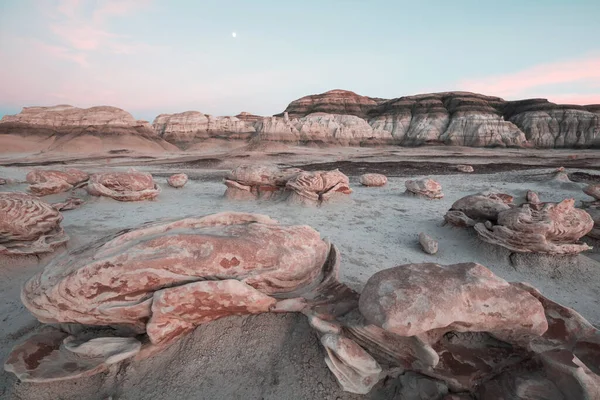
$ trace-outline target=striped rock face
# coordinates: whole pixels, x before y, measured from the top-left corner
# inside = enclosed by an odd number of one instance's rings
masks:
[[[410,193],[430,199],[439,199],[443,198],[442,188],[439,183],[431,179],[424,179],[420,180],[409,180],[405,182],[405,185],[408,193]]]
[[[319,205],[341,195],[348,195],[353,192],[350,187],[348,177],[337,169],[330,171],[314,171],[310,172],[304,171],[298,174],[287,182],[286,188],[292,192],[287,202],[311,205]]]
[[[154,344],[177,336],[201,323],[227,315],[267,311],[274,301],[273,297],[280,297],[312,283],[320,274],[329,252],[330,245],[321,239],[319,233],[307,226],[281,226],[267,216],[239,213],[223,213],[200,218],[190,218],[166,224],[152,225],[124,233],[67,254],[54,260],[25,284],[22,294],[22,299],[27,308],[43,323],[77,323],[91,325],[126,325],[145,332],[148,319],[148,333]],[[178,320],[180,328],[174,333],[174,320]],[[192,310],[184,305],[198,303]],[[219,286],[208,281],[220,281]],[[170,327],[163,322],[170,320]]]
[[[29,255],[52,252],[57,247],[67,242],[69,238],[60,226],[63,216],[50,205],[28,194],[12,192],[0,193],[0,255]]]
[[[575,208],[573,199],[566,199],[559,203],[524,204],[520,207],[510,209],[499,213],[496,225],[486,225],[482,223],[475,224],[475,228],[481,239],[489,243],[499,245],[513,251],[525,253],[574,254],[590,249],[587,244],[579,242],[580,238],[584,236],[594,228],[594,222],[592,218],[586,211]]]
[[[188,180],[188,176],[186,174],[180,173],[179,174],[175,174],[169,177],[167,181],[168,185],[172,187],[177,188],[181,188],[186,184]]]
[[[25,180],[30,184],[29,190],[34,194],[38,196],[44,196],[67,191],[89,179],[89,175],[82,171],[75,169],[69,169],[65,171],[51,170],[34,170],[28,173]]]
[[[86,189],[90,195],[110,197],[119,201],[138,201],[156,198],[160,192],[160,188],[155,183],[151,174],[135,171],[129,171],[127,172],[120,172],[100,173],[91,175],[89,183]]]

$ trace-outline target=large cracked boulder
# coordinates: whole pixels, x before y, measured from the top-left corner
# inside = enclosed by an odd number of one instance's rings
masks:
[[[296,168],[281,169],[275,166],[269,165],[240,165],[228,173],[224,182],[227,187],[225,194],[225,198],[233,200],[245,200],[266,199],[273,200],[285,197],[286,185],[287,181],[302,171]]]
[[[480,193],[466,196],[454,202],[450,209],[444,216],[445,221],[454,225],[463,227],[468,226],[475,226],[476,222],[496,221],[500,212],[510,209],[512,205],[513,197],[507,194],[490,192],[486,193]]]
[[[117,172],[99,173],[91,175],[88,186],[85,188],[90,195],[109,197],[119,201],[137,201],[153,199],[157,197],[160,192],[160,187],[155,183],[151,174],[133,170],[126,172]]]
[[[64,192],[72,189],[84,183],[89,179],[89,175],[82,171],[75,169],[69,169],[65,171],[53,170],[45,170],[37,169],[27,173],[26,180],[30,185],[29,190],[34,194],[38,196],[44,196]]]
[[[313,171],[309,172],[305,171],[299,173],[286,183],[286,188],[291,191],[287,201],[294,204],[319,205],[333,200],[339,197],[345,197],[353,192],[349,185],[349,181],[348,177],[337,169],[330,171]]]
[[[490,224],[478,223],[474,226],[481,239],[489,243],[499,245],[513,251],[523,253],[574,254],[590,249],[588,245],[582,243],[578,240],[592,230],[594,222],[591,216],[585,211],[575,208],[573,199],[566,199],[559,203],[549,203],[531,204],[525,202],[522,206],[499,212],[496,225]]]
[[[69,238],[64,232],[60,224],[63,218],[61,214],[50,205],[35,197],[24,193],[8,192],[0,192],[0,255],[33,255],[52,252],[58,247],[66,243]]]
[[[444,196],[441,185],[437,182],[431,179],[422,179],[420,180],[409,180],[405,182],[406,192],[415,195],[429,199],[440,199]]]
[[[337,283],[338,261],[335,248],[321,238],[318,232],[307,226],[283,226],[263,215],[228,212],[199,218],[190,218],[168,223],[148,224],[138,229],[125,231],[54,259],[26,283],[22,291],[22,302],[37,319],[45,323],[86,326],[87,336],[68,335],[58,332],[45,339],[37,337],[16,347],[6,365],[6,369],[15,373],[21,380],[43,381],[50,377],[61,379],[99,372],[115,361],[135,356],[140,349],[135,334],[144,334],[147,339],[139,356],[157,351],[201,324],[226,316],[273,312],[301,311],[308,307],[332,318],[345,308],[355,306],[357,299],[356,293]],[[94,349],[95,360],[79,359],[68,346],[67,342]],[[104,341],[103,328],[117,327],[128,335]],[[92,326],[97,326],[99,334],[90,336]],[[38,362],[28,364],[30,357],[37,357]],[[71,367],[60,363],[69,358]]]

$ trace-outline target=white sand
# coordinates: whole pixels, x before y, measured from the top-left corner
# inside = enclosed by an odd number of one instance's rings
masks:
[[[575,309],[596,326],[600,326],[600,266],[598,248],[568,262],[560,258],[516,256],[510,261],[510,252],[482,243],[472,230],[442,226],[444,214],[455,200],[468,194],[490,189],[512,194],[521,202],[528,189],[538,192],[542,201],[559,201],[563,199],[590,200],[581,190],[583,183],[560,183],[550,180],[551,168],[481,175],[462,174],[430,176],[442,184],[445,197],[441,200],[425,200],[403,194],[405,178],[391,177],[384,188],[368,188],[358,185],[358,176],[350,176],[354,192],[346,202],[316,208],[301,208],[281,203],[257,202],[230,202],[222,198],[225,188],[220,179],[225,173],[221,170],[188,170],[156,165],[137,167],[154,173],[163,191],[155,202],[120,203],[110,199],[85,197],[88,202],[80,209],[64,212],[63,226],[71,238],[70,249],[119,230],[162,218],[172,219],[192,215],[204,215],[227,210],[264,213],[286,224],[308,224],[337,245],[341,253],[341,280],[358,290],[376,271],[406,263],[434,262],[445,264],[474,261],[481,263],[506,280],[529,282],[550,298]],[[212,328],[203,327],[167,352],[144,362],[123,367],[92,378],[60,384],[47,385],[17,384],[16,378],[4,372],[0,376],[0,398],[16,399],[75,398],[103,399],[110,395],[120,399],[157,398],[271,398],[358,398],[339,391],[324,366],[321,351],[307,329],[298,343],[290,337],[296,329],[302,331],[307,326],[301,318],[278,316],[264,316],[217,321]],[[0,333],[1,355],[4,360],[12,346],[38,325],[21,304],[19,298],[20,285],[42,267],[32,260],[33,265],[23,267],[6,260],[0,260]],[[422,230],[440,241],[437,255],[426,255],[419,247],[417,236]],[[182,190],[166,186],[166,175],[180,171],[190,173],[192,178]],[[30,167],[0,168],[0,177],[23,179]],[[291,331],[286,335],[265,330],[260,334],[253,332],[263,323]],[[209,335],[231,335],[221,344],[205,338]],[[255,327],[250,336],[240,339],[247,321]],[[0,186],[0,191],[26,190],[26,185]],[[219,354],[207,357],[204,353],[215,346],[222,348]],[[281,352],[301,352],[295,356],[268,350],[269,346],[279,346]],[[57,195],[44,198],[52,203],[66,196]],[[547,152],[552,157],[565,158],[567,153]],[[97,171],[97,166],[84,165],[84,170]],[[276,385],[272,381],[273,370],[277,372]],[[257,382],[257,370],[265,377]],[[336,161],[319,157],[319,162]],[[264,356],[275,357],[266,363]],[[267,371],[274,362],[278,367]],[[319,381],[323,390],[316,390]],[[289,162],[284,156],[278,161]]]

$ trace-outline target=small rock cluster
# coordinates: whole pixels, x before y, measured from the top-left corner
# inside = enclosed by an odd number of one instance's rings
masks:
[[[406,192],[415,195],[429,199],[440,199],[444,196],[441,185],[437,182],[431,179],[422,179],[420,180],[409,180],[405,182]]]

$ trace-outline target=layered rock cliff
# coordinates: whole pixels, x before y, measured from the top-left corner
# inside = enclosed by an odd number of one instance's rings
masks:
[[[25,107],[18,115],[6,115],[0,121],[0,152],[41,151],[95,152],[122,149],[134,149],[148,151],[178,150],[175,146],[160,138],[154,131],[148,122],[137,120],[129,113],[121,109],[114,107],[102,106],[83,109],[67,105],[61,105],[52,107]]]

